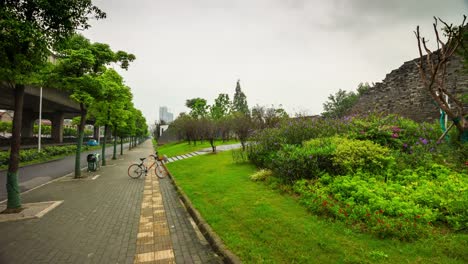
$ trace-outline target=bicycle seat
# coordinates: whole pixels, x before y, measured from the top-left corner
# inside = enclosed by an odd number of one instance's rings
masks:
[[[143,161],[147,158],[140,158],[141,161]]]

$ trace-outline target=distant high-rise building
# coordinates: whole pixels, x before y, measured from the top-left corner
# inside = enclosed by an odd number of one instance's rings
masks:
[[[172,122],[173,120],[173,113],[171,113],[169,112],[167,107],[165,106],[161,106],[163,107],[159,107],[159,119],[165,122],[166,124]]]

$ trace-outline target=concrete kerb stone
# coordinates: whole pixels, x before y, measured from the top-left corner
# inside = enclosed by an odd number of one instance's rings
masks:
[[[163,165],[169,177],[181,200],[183,202],[189,213],[194,220],[203,235],[217,254],[221,256],[224,263],[234,264],[238,264],[242,263],[240,259],[227,248],[219,237],[212,229],[209,225],[202,217],[198,211],[194,207],[189,199],[182,190],[177,184],[174,178],[164,163]]]

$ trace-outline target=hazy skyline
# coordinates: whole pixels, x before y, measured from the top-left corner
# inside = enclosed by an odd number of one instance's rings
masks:
[[[360,82],[381,82],[390,71],[399,67],[405,62],[418,56],[416,42],[413,32],[419,24],[424,35],[433,40],[432,28],[433,16],[438,16],[451,23],[459,24],[468,7],[468,0],[438,1],[405,1],[339,0],[327,1],[285,0],[233,1],[207,0],[195,1],[181,0],[165,1],[143,0],[135,1],[113,0],[101,0],[93,2],[107,13],[107,19],[92,22],[93,27],[83,33],[93,41],[107,43],[115,50],[123,50],[136,54],[137,60],[131,64],[127,72],[122,72],[127,84],[133,89],[135,107],[140,108],[150,124],[157,120],[159,106],[166,106],[174,111],[175,118],[180,112],[187,111],[184,105],[187,98],[201,97],[207,99],[209,104],[221,93],[227,93],[232,100],[237,79],[241,79],[241,86],[251,107],[257,104],[263,105],[282,104],[289,114],[304,112],[308,114],[320,114],[329,94],[334,93],[340,89],[355,90]]]

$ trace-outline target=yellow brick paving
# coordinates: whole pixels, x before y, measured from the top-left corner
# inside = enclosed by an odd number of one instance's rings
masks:
[[[175,263],[174,251],[168,226],[158,179],[154,170],[151,170],[146,177],[144,191],[140,216],[139,229],[137,237],[137,245],[134,263]]]

